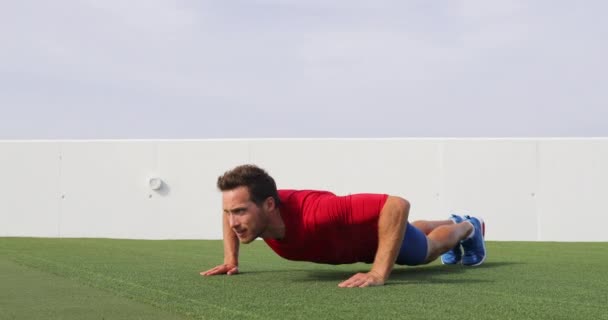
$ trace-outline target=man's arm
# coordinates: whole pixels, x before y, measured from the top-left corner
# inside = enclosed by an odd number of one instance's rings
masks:
[[[367,273],[358,273],[347,280],[339,284],[340,287],[364,287],[376,285],[383,285],[388,278],[392,270],[403,240],[410,207],[408,200],[397,197],[389,196],[380,213],[378,224],[378,247],[371,270]]]
[[[209,270],[200,273],[201,275],[208,276],[212,275],[225,274],[230,275],[238,273],[238,265],[239,243],[238,239],[236,235],[230,226],[229,221],[229,213],[224,212],[223,217],[223,233],[224,255],[224,263]]]

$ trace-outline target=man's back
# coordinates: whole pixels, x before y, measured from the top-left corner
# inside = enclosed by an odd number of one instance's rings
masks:
[[[372,263],[378,246],[378,220],[379,214],[388,196],[384,194],[357,194],[345,196],[337,196],[330,192],[309,190],[279,190],[279,196],[282,203],[280,207],[281,216],[285,224],[285,236],[282,240],[264,239],[269,246],[279,255],[289,260],[301,260],[322,263],[337,264],[361,262]]]

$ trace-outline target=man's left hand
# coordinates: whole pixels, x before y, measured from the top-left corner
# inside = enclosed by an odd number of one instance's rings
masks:
[[[385,279],[373,272],[369,272],[367,273],[357,273],[347,280],[340,283],[338,286],[344,288],[363,287],[384,285]]]

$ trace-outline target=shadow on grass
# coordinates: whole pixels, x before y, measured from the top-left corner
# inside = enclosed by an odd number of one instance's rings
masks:
[[[413,267],[405,267],[397,266],[392,272],[387,285],[426,283],[447,284],[468,283],[477,283],[492,282],[491,280],[452,278],[444,277],[453,274],[457,274],[474,272],[479,269],[498,268],[518,264],[514,262],[489,262],[477,267],[467,267],[460,265],[437,265]],[[293,281],[308,282],[329,281],[333,282],[346,280],[356,272],[366,272],[370,269],[363,269],[359,270],[348,271],[340,270],[319,270],[315,271],[307,270],[305,278],[296,279]]]

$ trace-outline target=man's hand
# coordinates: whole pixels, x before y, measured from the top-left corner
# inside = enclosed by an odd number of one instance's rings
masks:
[[[203,272],[200,272],[200,275],[206,276],[219,275],[224,274],[229,275],[238,274],[238,266],[237,266],[233,264],[222,264],[211,269]]]
[[[383,285],[385,281],[384,278],[375,273],[371,271],[367,273],[357,273],[347,280],[342,282],[337,286],[344,288],[363,287],[374,286],[378,286]]]

